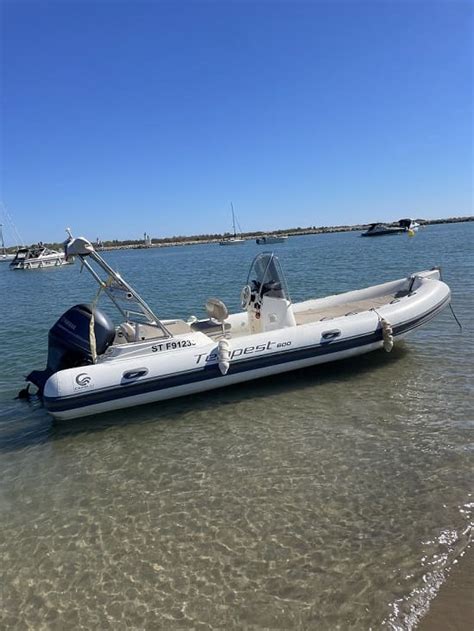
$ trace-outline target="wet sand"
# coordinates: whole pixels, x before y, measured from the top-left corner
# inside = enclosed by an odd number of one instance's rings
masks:
[[[446,582],[442,586],[437,597],[433,601],[427,614],[419,624],[418,631],[471,631],[474,627],[474,548],[471,546],[453,567]]]

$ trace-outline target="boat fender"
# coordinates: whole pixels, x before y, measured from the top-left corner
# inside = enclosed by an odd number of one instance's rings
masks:
[[[393,337],[393,329],[391,325],[388,321],[383,318],[379,318],[382,326],[383,340],[383,347],[386,352],[390,352],[392,349],[394,344]]]
[[[218,365],[220,370],[223,375],[227,374],[230,364],[230,346],[228,340],[225,339],[221,339],[218,344]]]

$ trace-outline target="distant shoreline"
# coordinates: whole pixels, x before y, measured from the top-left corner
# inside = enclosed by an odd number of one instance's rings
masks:
[[[97,250],[101,251],[137,249],[151,249],[155,248],[217,243],[227,237],[232,236],[228,233],[221,234],[203,235],[179,236],[151,239],[151,245],[145,245],[143,240],[110,240],[102,241],[100,245],[93,243]],[[308,235],[334,233],[366,230],[372,224],[358,224],[354,225],[309,227],[303,228],[292,228],[268,231],[243,232],[241,236],[247,240],[252,240],[263,236],[274,235],[303,236]],[[443,219],[414,219],[422,226],[428,225],[470,222],[474,222],[474,215],[464,217],[454,217]],[[47,247],[55,249],[62,248],[62,243],[43,243]],[[390,226],[396,226],[399,222],[380,222]],[[9,247],[6,252],[11,253],[16,252],[16,247]]]
[[[159,239],[152,239],[152,245],[144,245],[143,242],[118,242],[116,245],[106,241],[100,250],[104,251],[122,249],[150,249],[160,247],[172,247],[176,246],[206,244],[217,243],[227,237],[232,236],[228,233],[223,234],[184,236]],[[299,236],[356,231],[364,231],[372,224],[356,224],[356,225],[308,227],[304,228],[295,228],[283,230],[247,232],[242,232],[242,237],[247,240],[252,240],[262,236],[286,234],[291,237]],[[434,219],[430,220],[418,219],[415,220],[422,226],[427,225],[470,222],[474,222],[474,216],[468,216],[466,217],[453,217],[445,219]],[[398,222],[382,222],[392,227],[398,225]]]

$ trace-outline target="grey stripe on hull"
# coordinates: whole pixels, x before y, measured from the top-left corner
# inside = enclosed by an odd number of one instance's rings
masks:
[[[125,398],[115,398],[109,397],[106,401],[98,403],[91,403],[86,406],[69,407],[64,410],[49,410],[58,419],[70,419],[147,404],[157,403],[165,400],[207,392],[212,390],[248,382],[325,363],[329,363],[321,356],[304,360],[297,360],[283,364],[278,364],[265,368],[253,369],[223,376],[219,372],[217,377],[205,380],[198,380],[194,382],[162,389],[151,390],[142,394],[129,396]],[[367,346],[359,346],[350,351],[342,351],[334,355],[334,361],[368,353],[381,347],[381,341]]]

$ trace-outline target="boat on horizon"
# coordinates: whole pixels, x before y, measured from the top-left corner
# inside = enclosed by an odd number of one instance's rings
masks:
[[[231,203],[232,220],[233,230],[233,236],[225,237],[219,242],[219,245],[223,246],[243,244],[246,241],[242,237],[237,235],[236,228],[236,222],[233,204]]]
[[[407,219],[401,219],[398,221],[398,225],[393,226],[382,223],[372,223],[367,230],[360,235],[363,237],[369,237],[395,235],[406,233],[415,233],[421,225],[414,220],[409,218]]]
[[[288,240],[288,235],[277,235],[271,234],[269,235],[264,235],[256,239],[256,243],[260,245],[266,245],[270,244],[283,243]]]
[[[240,291],[241,311],[230,315],[225,304],[217,298],[209,298],[205,306],[207,318],[159,319],[141,297],[96,251],[88,239],[71,237],[65,245],[67,257],[78,258],[99,284],[99,293],[91,303],[75,305],[63,314],[49,331],[47,364],[45,370],[33,370],[25,379],[36,387],[46,409],[56,419],[71,419],[192,394],[383,349],[390,351],[394,343],[438,315],[450,302],[450,288],[441,280],[439,268],[414,273],[406,277],[358,290],[292,303],[279,259],[272,253],[263,252],[254,258],[245,284]],[[99,294],[105,294],[119,311],[122,321],[117,325],[97,306]],[[27,389],[20,395],[27,398]]]
[[[38,245],[19,249],[11,262],[9,266],[11,270],[27,270],[57,267],[72,263],[71,259],[67,259],[64,252],[60,252],[49,248],[40,243]]]

